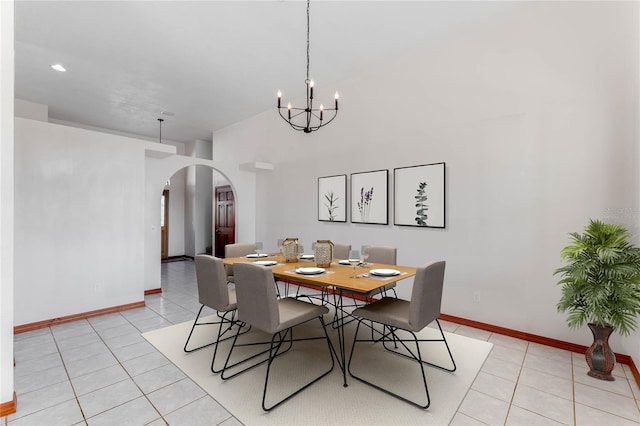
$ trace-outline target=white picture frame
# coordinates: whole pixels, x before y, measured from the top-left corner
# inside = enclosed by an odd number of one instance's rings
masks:
[[[394,168],[394,225],[433,228],[445,228],[445,162],[415,166]]]
[[[389,223],[388,214],[388,190],[389,170],[378,170],[369,172],[352,173],[350,181],[351,185],[351,203],[350,210],[352,223],[381,224],[386,225]]]
[[[327,176],[318,178],[318,221],[337,222],[346,222],[347,214],[346,196],[347,194],[347,177],[345,173],[344,175]]]

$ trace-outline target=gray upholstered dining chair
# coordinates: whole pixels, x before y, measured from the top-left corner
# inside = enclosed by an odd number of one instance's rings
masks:
[[[266,267],[249,263],[240,263],[235,265],[238,316],[238,320],[271,336],[270,342],[262,342],[269,345],[268,358],[257,361],[239,371],[227,375],[227,370],[253,359],[262,353],[250,356],[244,359],[230,363],[235,348],[242,346],[255,346],[255,342],[244,345],[238,342],[238,333],[234,339],[221,375],[223,380],[234,377],[267,361],[262,403],[263,410],[268,411],[284,402],[331,372],[334,367],[333,349],[325,328],[323,315],[330,311],[324,306],[315,305],[293,298],[286,298],[278,299],[273,284],[274,279],[271,269]],[[305,340],[316,340],[318,339],[327,340],[327,353],[330,359],[330,367],[325,371],[291,393],[287,396],[268,406],[266,401],[271,367],[275,358],[281,356],[291,348],[294,342]],[[321,327],[322,335],[318,337],[311,337],[293,338],[292,328],[315,319],[319,320]]]
[[[407,402],[422,408],[428,408],[430,404],[430,398],[424,368],[425,364],[450,372],[456,371],[456,364],[437,317],[440,315],[445,267],[445,261],[438,261],[419,268],[415,277],[410,301],[394,298],[386,297],[368,305],[354,310],[352,314],[358,321],[348,365],[348,371],[351,376],[360,381]],[[418,364],[422,378],[426,400],[424,404],[393,392],[382,386],[368,381],[352,371],[352,362],[356,353],[355,348],[360,342],[381,343],[385,349],[410,359]],[[424,360],[421,353],[420,342],[443,342],[448,352],[453,367],[446,367],[430,363]],[[383,325],[382,337],[375,339],[358,339],[358,333],[363,320],[371,321]],[[419,339],[416,334],[423,329],[433,321],[437,324],[441,337],[440,339]],[[385,366],[367,364],[366,369],[379,369]],[[399,334],[397,330],[405,330],[412,338],[402,338],[405,334]],[[415,353],[405,342],[415,342]],[[399,344],[403,347],[404,351],[397,350]],[[370,344],[364,350],[373,350]]]
[[[367,260],[368,262],[395,265],[397,264],[397,248],[393,247],[385,246],[369,246],[368,248],[369,256]]]
[[[208,255],[197,255],[195,259],[196,273],[199,301],[201,305],[186,341],[183,350],[186,352],[192,352],[212,345],[216,345],[214,352],[212,363],[213,368],[217,352],[217,346],[219,342],[233,336],[224,338],[225,334],[231,330],[234,324],[240,329],[242,325],[235,321],[236,305],[236,294],[234,289],[230,289],[227,283],[224,265],[221,259]],[[219,325],[216,339],[212,342],[193,348],[188,347],[191,338],[196,327],[203,325]],[[214,321],[198,322],[205,306],[217,311],[216,315],[220,320]]]
[[[374,263],[379,263],[391,265],[397,265],[397,248],[386,246],[368,246],[368,254],[367,262]],[[367,297],[369,299],[379,293],[386,295],[387,291],[392,290],[396,298],[397,294],[395,291],[396,283],[391,283],[368,294]]]
[[[255,243],[236,243],[232,244],[227,244],[225,247],[225,258],[229,258],[245,256],[249,254],[255,253],[256,249]],[[227,280],[230,283],[234,283],[234,274],[232,265],[225,265]]]
[[[341,259],[341,260],[349,258],[349,254],[351,250],[351,245],[347,244],[335,243],[333,247],[333,257],[337,259]]]
[[[391,265],[397,265],[397,248],[385,246],[367,246],[368,254],[367,263],[379,263]],[[395,291],[396,283],[394,282],[367,293],[350,292],[354,302],[355,303],[348,305],[341,305],[344,307],[359,307],[358,300],[364,300],[365,303],[370,303],[373,299],[374,296],[382,295],[385,296],[389,290],[393,291],[395,297],[397,297],[397,293]],[[336,312],[334,316],[334,323],[336,322],[338,317]],[[348,251],[345,258],[349,257]],[[334,305],[336,304],[335,297],[334,299]],[[372,328],[372,336],[373,334],[373,326]],[[349,320],[350,323],[353,320]]]

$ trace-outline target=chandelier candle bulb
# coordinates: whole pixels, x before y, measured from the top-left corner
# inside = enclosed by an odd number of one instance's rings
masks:
[[[314,82],[312,80],[309,82],[310,92],[310,99],[313,99],[313,92],[314,86]]]
[[[323,111],[324,109],[322,104],[321,103],[319,110],[320,108],[320,114],[319,118],[322,122],[323,118]]]
[[[281,91],[279,91],[277,92],[277,96],[278,108],[282,107],[281,106],[281,99],[282,95]]]
[[[337,91],[335,94],[335,109],[338,110],[338,105],[339,95]]]

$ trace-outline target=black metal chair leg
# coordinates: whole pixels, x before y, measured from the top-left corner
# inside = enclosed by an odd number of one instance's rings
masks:
[[[420,361],[424,364],[444,371],[451,372],[456,371],[457,367],[449,346],[440,324],[436,318],[436,320],[442,339],[418,339],[418,342],[444,342],[446,348],[453,367],[450,368],[435,364],[429,362],[424,360]],[[394,353],[411,359],[415,359],[416,355],[412,352],[410,348],[405,345],[404,340],[398,339],[393,330],[391,332],[395,343],[394,347],[398,349],[397,342],[401,343],[405,350],[411,354],[410,356],[386,346],[386,342],[387,341],[383,340],[383,344],[386,350]]]
[[[227,332],[231,330],[234,325],[238,325],[234,319],[235,315],[235,311],[231,311],[224,312],[222,316],[218,312],[217,315],[220,319],[220,321],[198,323],[198,319],[199,319],[203,309],[206,306],[202,304],[195,319],[187,339],[183,348],[184,352],[188,353],[213,345],[217,344],[219,342],[219,338],[212,342],[192,349],[188,349],[188,344],[196,327],[196,326],[209,325],[219,325],[219,331],[223,329],[224,325],[228,324],[222,333],[223,336]],[[231,312],[232,318],[227,320],[226,315]]]
[[[262,403],[262,407],[264,411],[269,411],[280,405],[296,395],[330,373],[334,369],[335,363],[332,353],[332,346],[327,333],[322,317],[318,317],[321,323],[327,343],[329,352],[329,356],[331,359],[331,367],[326,371],[274,404],[269,406],[266,405],[266,400],[268,385],[270,370],[272,364],[275,358],[279,355],[279,349],[288,333],[289,336],[289,341],[293,342],[293,333],[291,328],[287,330],[283,337],[281,333],[276,333],[272,338],[264,385]],[[280,341],[274,344],[274,341],[277,336],[280,336]],[[311,340],[309,339],[301,339],[304,340]]]
[[[227,332],[231,330],[231,326],[223,331],[222,326],[218,329],[218,333],[211,364],[211,371],[214,373],[218,373],[223,370],[215,370],[215,362],[218,350],[219,343],[230,339],[235,336],[231,336],[224,338],[222,338]],[[228,311],[222,316],[224,317],[227,313],[232,312],[231,324],[236,324],[238,327],[238,331],[237,335],[243,335],[251,330],[250,325],[245,331],[241,331],[245,324],[240,323],[236,323],[233,319],[235,316],[235,311]]]
[[[426,404],[423,405],[391,391],[373,383],[368,381],[361,377],[353,374],[351,370],[351,364],[357,343],[360,342],[370,342],[370,340],[358,340],[358,335],[360,326],[363,320],[359,319],[355,334],[348,365],[348,371],[350,376],[361,382],[373,387],[381,391],[422,409],[427,409],[430,405],[430,399],[424,366],[424,362],[422,361],[421,352],[419,346],[419,341],[415,333],[408,331],[413,337],[413,341],[415,342],[417,354],[413,357],[407,357],[417,362],[420,368],[426,397]]]
[[[226,375],[227,370],[246,363],[254,359],[270,352],[270,349],[264,350],[234,363],[230,363],[230,362],[234,348],[238,346],[256,346],[270,344],[270,342],[257,342],[242,344],[237,344],[238,335],[245,333],[237,333],[235,336],[225,362],[225,364],[221,371],[221,379],[226,380],[232,378],[252,369],[268,361],[268,358],[256,362],[236,372],[229,375]],[[292,348],[291,342],[286,349],[276,354],[276,356],[280,356]],[[213,363],[212,366],[212,372],[216,372],[213,368]]]
[[[186,352],[191,352],[198,349],[200,348],[197,348],[189,350],[187,348],[190,339],[196,326],[198,323],[197,322],[203,309],[205,305],[201,305],[193,324],[183,349]],[[202,348],[210,345],[216,343],[214,342],[207,345],[199,347]]]

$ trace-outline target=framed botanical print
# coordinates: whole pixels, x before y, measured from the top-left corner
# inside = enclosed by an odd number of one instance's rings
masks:
[[[351,174],[351,205],[350,209],[351,213],[351,223],[388,224],[388,169],[368,172],[356,173]]]
[[[318,178],[318,221],[341,222],[346,222],[346,199],[347,179],[346,175],[331,176]]]
[[[420,227],[445,228],[445,162],[431,164],[398,168],[394,168],[394,224]]]

